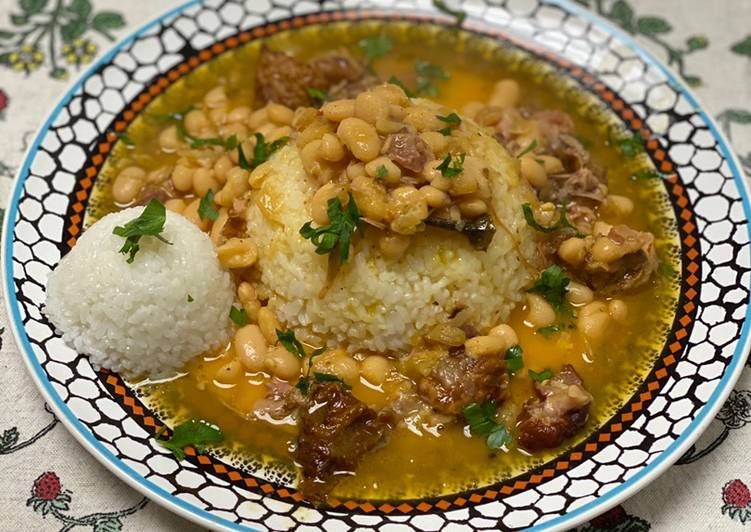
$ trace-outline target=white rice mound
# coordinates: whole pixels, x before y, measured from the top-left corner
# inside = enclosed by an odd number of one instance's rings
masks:
[[[112,233],[114,228],[125,224],[141,214],[143,207],[134,207],[103,217],[86,230],[73,248],[48,277],[45,313],[62,333],[64,341],[78,351],[89,355],[93,365],[135,376],[161,377],[174,375],[191,357],[217,347],[228,339],[230,328],[228,314],[234,299],[233,283],[228,272],[221,267],[210,238],[182,216],[168,211],[162,236],[173,245],[168,245],[151,236],[142,237],[133,263],[126,263],[127,255],[119,253],[125,239]]]
[[[249,210],[249,233],[258,246],[262,285],[259,289],[279,318],[301,338],[316,345],[346,345],[350,351],[364,350],[398,352],[409,349],[418,332],[449,319],[459,308],[463,308],[461,320],[483,331],[505,319],[522,296],[534,273],[537,249],[531,230],[525,222],[521,205],[533,198],[529,186],[519,178],[518,164],[492,136],[469,121],[463,120],[467,154],[484,157],[489,167],[499,170],[491,175],[493,218],[498,229],[487,251],[474,250],[464,235],[433,228],[417,235],[404,256],[397,260],[383,258],[374,239],[362,239],[350,255],[350,260],[339,272],[324,297],[318,297],[326,279],[328,256],[317,255],[312,244],[299,235],[299,228],[311,218],[310,202],[316,186],[306,175],[297,148],[287,146],[250,177],[256,200]],[[375,231],[366,225],[365,234]]]

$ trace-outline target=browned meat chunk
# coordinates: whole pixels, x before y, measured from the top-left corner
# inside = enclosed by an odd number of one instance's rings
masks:
[[[380,415],[343,389],[340,383],[332,382],[313,382],[310,387],[306,406],[300,410],[300,431],[295,458],[302,468],[302,477],[301,490],[306,498],[313,503],[322,503],[337,481],[336,475],[354,471],[357,467],[363,455],[383,444],[391,428],[390,416]]]
[[[557,447],[567,438],[573,435],[584,426],[588,418],[589,406],[592,401],[592,396],[583,386],[582,381],[572,366],[566,365],[550,379],[540,383],[535,383],[536,398],[527,401],[519,418],[517,440],[520,446],[530,451],[534,451]]]
[[[257,69],[257,92],[260,100],[264,102],[277,102],[293,109],[302,106],[309,106],[312,102],[307,92],[308,87],[326,91],[331,88],[357,82],[364,76],[365,69],[346,53],[332,53],[308,63],[302,62],[283,52],[272,51],[264,46],[260,54]]]
[[[493,356],[471,357],[462,350],[440,358],[429,375],[418,382],[418,392],[427,403],[439,413],[455,416],[461,414],[463,408],[470,403],[482,403],[488,399],[500,403],[505,398],[508,379],[505,363],[500,357]]]
[[[323,78],[327,87],[332,87],[338,84],[355,82],[363,78],[365,71],[364,67],[352,58],[346,50],[335,52],[327,54],[315,60],[311,64],[312,68]]]
[[[417,173],[421,172],[426,162],[432,158],[432,155],[429,147],[418,135],[415,131],[407,128],[404,128],[397,133],[390,134],[386,139],[383,146],[382,152],[387,155],[396,163],[403,168],[411,171]]]
[[[312,88],[324,89],[324,78],[316,74],[312,66],[301,62],[286,53],[273,51],[265,47],[261,51],[258,62],[257,71],[257,93],[262,101],[279,103],[291,108],[309,105],[310,101],[306,88]]]
[[[583,267],[580,271],[581,278],[590,286],[604,294],[611,294],[637,288],[647,283],[659,265],[654,243],[654,237],[651,233],[634,230],[625,225],[616,225],[609,230],[608,234],[587,238],[588,250]]]

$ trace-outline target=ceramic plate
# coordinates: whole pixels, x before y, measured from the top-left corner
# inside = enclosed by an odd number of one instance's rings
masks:
[[[617,116],[624,126],[650,139],[645,148],[663,177],[678,225],[681,243],[681,294],[671,330],[648,378],[618,412],[585,441],[550,462],[504,482],[434,499],[375,501],[345,499],[315,510],[304,502],[296,490],[259,470],[238,469],[215,456],[191,454],[180,463],[153,441],[155,418],[116,373],[93,370],[86,357],[66,347],[42,314],[47,274],[80,236],[92,187],[118,133],[169,85],[228,50],[275,33],[309,25],[336,23],[356,24],[365,19],[399,19],[448,26],[454,20],[433,8],[430,2],[329,0],[321,3],[302,0],[226,0],[189,3],[165,13],[119,43],[70,87],[37,134],[18,176],[6,216],[2,248],[5,287],[11,324],[23,357],[49,404],[83,445],[121,479],[178,514],[212,528],[231,530],[439,530],[510,529],[561,530],[589,519],[642,488],[682,455],[715,415],[739,375],[748,346],[748,294],[750,262],[748,190],[738,164],[715,124],[680,80],[629,37],[572,3],[558,0],[470,0],[458,5],[469,14],[463,28],[498,40],[552,66]]]

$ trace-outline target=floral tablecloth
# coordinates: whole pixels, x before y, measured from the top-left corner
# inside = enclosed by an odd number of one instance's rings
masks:
[[[150,502],[118,480],[85,451],[46,408],[22,362],[9,331],[4,311],[0,313],[0,531],[89,529],[96,532],[174,530],[188,531],[200,529]],[[31,136],[72,79],[116,40],[175,3],[171,0],[0,0],[0,204],[4,206],[15,174]],[[732,142],[747,173],[751,175],[751,0],[576,0],[632,34],[676,70],[696,91]],[[751,370],[747,370],[706,434],[667,473],[622,505],[582,527],[586,531],[660,531],[751,530],[751,398]]]

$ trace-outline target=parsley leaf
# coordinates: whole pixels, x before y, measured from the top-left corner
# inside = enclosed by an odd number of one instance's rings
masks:
[[[449,8],[444,0],[433,0],[433,4],[435,8],[455,18],[455,26],[460,27],[463,23],[467,16],[466,12],[456,9]]]
[[[671,263],[661,258],[658,264],[658,272],[665,277],[672,278],[677,277],[678,273]]]
[[[285,347],[285,349],[299,358],[304,358],[306,355],[302,343],[297,339],[293,330],[289,330],[282,331],[277,329],[276,332],[277,338],[281,344]]]
[[[524,366],[523,354],[523,348],[518,343],[507,350],[504,357],[506,364],[508,370],[512,372],[516,372]]]
[[[521,152],[516,155],[517,158],[521,158],[525,155],[531,152],[537,148],[538,147],[538,143],[536,139],[534,139],[531,143],[524,148]]]
[[[584,236],[570,222],[567,217],[567,206],[565,203],[558,208],[560,212],[557,222],[554,224],[546,227],[541,225],[535,218],[531,205],[528,203],[524,203],[522,207],[524,215],[527,225],[528,225],[537,231],[545,233],[552,233],[559,230],[566,229],[572,229],[576,232],[576,236]]]
[[[135,143],[126,133],[122,132],[120,133],[115,133],[116,137],[126,145],[130,147],[135,145]]]
[[[113,229],[113,234],[125,238],[125,243],[118,252],[129,255],[127,262],[132,263],[136,254],[140,250],[139,242],[142,236],[153,236],[164,243],[172,245],[159,234],[163,231],[166,220],[166,210],[164,205],[156,199],[152,199],[142,212],[138,217],[128,222],[123,226],[118,226]]]
[[[307,395],[308,393],[310,381],[310,375],[314,358],[322,354],[326,351],[326,347],[322,347],[314,350],[308,360],[308,365],[307,370],[305,376],[301,377],[297,382],[296,387],[300,390],[303,395]]]
[[[459,125],[461,122],[461,118],[455,113],[453,112],[445,116],[437,115],[435,117],[443,122],[454,125]]]
[[[249,321],[247,314],[244,308],[239,309],[233,306],[232,306],[230,310],[229,315],[230,319],[237,325],[241,327],[247,325]]]
[[[156,434],[155,438],[158,444],[170,450],[177,459],[181,460],[185,458],[184,448],[188,446],[194,446],[197,452],[202,452],[204,445],[223,442],[224,438],[223,434],[221,430],[203,421],[192,419],[175,427],[170,440],[164,440],[160,439],[161,433],[165,430],[165,426]]]
[[[551,378],[552,376],[552,372],[548,367],[546,369],[538,373],[531,369],[528,370],[528,374],[531,379],[536,382],[542,382]]]
[[[217,138],[195,138],[191,139],[191,148],[195,149],[210,145],[222,146],[227,150],[234,150],[238,145],[238,140],[236,135],[232,135],[227,139]]]
[[[189,294],[187,294],[187,302],[190,303],[194,301],[194,298]]]
[[[306,90],[307,93],[310,98],[319,105],[320,105],[331,99],[331,96],[326,92],[322,90],[312,87],[307,87]]]
[[[565,296],[570,280],[563,269],[557,265],[552,265],[542,272],[538,280],[526,291],[532,293],[539,293],[546,301],[552,305],[557,312],[560,312],[565,302]]]
[[[450,77],[441,66],[424,60],[417,60],[414,67],[417,77],[416,88],[415,92],[419,95],[438,96],[438,90],[433,81],[447,81]]]
[[[654,170],[650,169],[642,169],[633,173],[629,178],[633,181],[640,180],[644,180],[657,179],[662,177],[661,174]]]
[[[349,384],[345,383],[342,379],[335,375],[315,372],[313,372],[314,378],[317,382],[336,382],[340,383],[345,390],[348,390],[352,388]]]
[[[487,446],[492,449],[501,449],[508,446],[511,442],[512,438],[509,432],[504,425],[495,422],[496,404],[492,401],[486,401],[480,405],[477,403],[472,403],[464,407],[463,414],[472,435],[485,437]]]
[[[248,171],[251,171],[270,158],[272,154],[284,146],[289,141],[289,137],[286,136],[276,140],[269,144],[267,143],[263,134],[255,132],[256,144],[254,148],[252,160],[249,163],[241,145],[237,145],[238,153],[238,163],[240,167]]]
[[[452,132],[452,126],[458,126],[461,122],[461,118],[457,114],[453,112],[445,116],[437,115],[436,114],[436,118],[450,125],[438,130],[442,135],[446,136],[450,136]]]
[[[219,216],[219,212],[214,208],[214,193],[212,189],[209,189],[205,195],[201,200],[199,204],[198,214],[201,220],[209,219],[213,221],[217,220]]]
[[[379,179],[383,179],[388,176],[388,171],[385,165],[379,165],[376,170],[375,177],[375,178]]]
[[[549,338],[558,333],[561,332],[562,328],[560,325],[555,324],[547,326],[536,329],[536,332],[544,336],[545,338]]]
[[[365,37],[357,43],[357,47],[363,52],[367,65],[370,66],[373,61],[386,55],[393,47],[393,42],[388,37],[382,36]]]
[[[458,176],[463,170],[463,165],[466,154],[462,153],[456,159],[452,160],[452,156],[449,152],[440,165],[435,168],[441,171],[442,177],[451,178]]]
[[[411,90],[399,79],[392,75],[389,79],[387,83],[395,85],[402,89],[408,97],[413,98],[417,96],[415,92]]]
[[[332,252],[335,248],[339,247],[339,258],[340,264],[344,264],[348,261],[352,236],[356,231],[362,234],[364,230],[359,211],[351,192],[349,192],[349,202],[345,210],[342,206],[341,200],[337,197],[329,199],[327,211],[330,223],[317,228],[312,228],[312,222],[308,222],[301,227],[299,232],[302,237],[309,240],[316,248],[316,254],[323,255]]]
[[[615,139],[613,142],[619,150],[625,157],[632,158],[645,151],[645,141],[639,132],[635,132],[631,136],[619,139]]]

